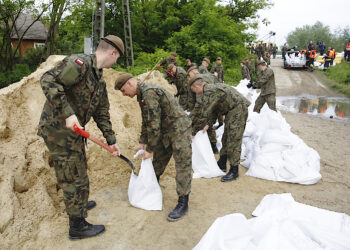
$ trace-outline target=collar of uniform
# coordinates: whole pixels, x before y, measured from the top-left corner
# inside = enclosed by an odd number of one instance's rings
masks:
[[[137,91],[136,89],[137,93],[137,100],[140,104],[142,100],[142,87],[141,85],[145,84],[143,83],[138,83],[137,86]]]
[[[92,55],[91,56],[92,62],[92,66],[98,79],[101,79],[103,71],[103,69],[98,69],[97,66],[97,62],[96,55],[94,54]]]

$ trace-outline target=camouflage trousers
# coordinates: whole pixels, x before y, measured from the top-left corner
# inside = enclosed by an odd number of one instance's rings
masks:
[[[224,133],[222,139],[222,148],[220,152],[220,156],[224,156],[226,155],[231,165],[239,165],[240,161],[242,141],[248,115],[248,110],[246,104],[239,104],[233,109],[228,112],[225,117],[225,122]]]
[[[89,179],[87,173],[87,162],[83,140],[81,143],[81,152],[70,150],[66,148],[45,140],[47,146],[54,164],[54,167],[58,184],[63,191],[63,197],[66,208],[66,212],[69,217],[80,217],[87,218],[87,211],[86,207],[88,202],[89,192]]]
[[[216,131],[213,127],[209,127],[209,129],[207,131],[210,142],[211,144],[212,142],[215,146],[217,142],[216,135]]]
[[[254,112],[260,113],[261,108],[263,107],[266,102],[270,109],[276,111],[276,95],[274,94],[269,94],[267,95],[263,95],[265,96],[259,95],[259,96],[256,100],[254,108]]]
[[[175,161],[176,175],[176,190],[178,195],[181,196],[189,194],[191,190],[192,172],[192,158],[191,133],[191,127],[189,128],[172,137],[171,142],[168,148],[165,148],[162,144],[156,147],[153,151],[153,164],[155,172],[157,176],[161,176],[170,160],[171,156],[173,156]]]

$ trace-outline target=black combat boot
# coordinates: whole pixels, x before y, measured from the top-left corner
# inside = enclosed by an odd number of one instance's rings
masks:
[[[74,217],[70,217],[69,223],[70,223],[69,235],[69,239],[75,240],[76,239],[82,239],[90,237],[96,236],[105,231],[105,227],[102,225],[93,225],[89,223],[83,218]]]
[[[92,200],[93,201],[88,201],[87,207],[86,205],[87,210],[90,210],[96,206],[96,202]]]
[[[221,155],[217,163],[220,169],[224,172],[226,172],[227,168],[226,166],[227,160],[227,156],[225,155],[222,156]]]
[[[159,185],[160,178],[160,175],[156,175],[156,177]]]
[[[211,143],[211,146],[214,154],[218,154],[219,152],[215,143]]]
[[[187,213],[188,209],[188,203],[189,195],[185,195],[183,196],[179,196],[178,203],[172,212],[170,212],[167,219],[170,221],[176,221],[178,220]]]
[[[237,179],[239,175],[238,170],[238,165],[233,166],[232,164],[229,171],[225,176],[224,175],[221,179],[222,182],[226,182],[231,181]]]

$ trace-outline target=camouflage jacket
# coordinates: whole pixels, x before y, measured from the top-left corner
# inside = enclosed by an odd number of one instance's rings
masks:
[[[219,64],[215,64],[211,69],[210,72],[212,73],[217,72],[218,74],[218,76],[217,77],[219,82],[223,82],[224,80],[224,69],[221,63],[219,66]]]
[[[142,130],[139,142],[147,145],[146,150],[149,152],[153,152],[159,144],[163,144],[166,149],[176,137],[180,135],[182,131],[187,130],[191,125],[191,121],[187,115],[172,95],[163,88],[156,85],[144,83],[139,83],[137,87],[137,100],[140,106],[142,115]]]
[[[251,76],[255,74],[256,68],[255,63],[250,61],[249,60],[248,66],[249,72]]]
[[[258,78],[256,83],[254,84],[256,88],[261,88],[261,93],[260,95],[262,96],[270,94],[275,94],[276,92],[275,82],[274,73],[272,69],[268,67],[266,70],[262,71],[259,78]]]
[[[164,59],[159,63],[161,67],[162,65],[165,71],[166,70],[168,65],[171,64],[175,64],[173,65],[177,66],[177,60],[175,59],[171,59],[173,58],[169,57]]]
[[[241,71],[242,75],[242,79],[246,79],[251,80],[250,75],[250,73],[248,67],[245,65],[243,65]]]
[[[196,106],[191,115],[194,118],[195,122],[193,122],[192,131],[193,136],[206,125],[213,126],[217,119],[219,115],[226,115],[227,113],[238,105],[244,105],[248,107],[250,104],[250,102],[236,90],[232,87],[222,83],[216,84],[209,84],[205,83],[203,88],[203,92],[201,102],[196,102]]]
[[[263,60],[268,64],[266,65],[270,65],[271,59],[270,61],[270,56],[263,56]]]
[[[202,65],[200,65],[198,69],[199,71],[200,72],[198,73],[205,74],[209,73],[208,69],[206,69],[208,68]]]
[[[77,143],[82,140],[81,136],[76,135],[72,130],[66,128],[65,119],[75,113],[81,125],[85,126],[92,117],[103,134],[106,139],[108,144],[111,145],[116,143],[116,138],[110,120],[109,107],[109,103],[106,85],[102,75],[103,71],[96,66],[96,55],[75,54],[65,58],[55,67],[48,71],[42,76],[40,81],[42,89],[46,97],[46,101],[44,105],[39,124],[38,135],[58,145],[74,150],[81,150]]]
[[[188,89],[188,79],[186,71],[181,67],[177,66],[176,68],[176,72],[174,76],[174,83],[176,86],[177,90],[180,95],[183,94],[187,93]]]

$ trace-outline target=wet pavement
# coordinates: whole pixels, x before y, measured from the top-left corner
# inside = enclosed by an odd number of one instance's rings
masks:
[[[302,96],[277,96],[277,109],[288,111],[294,113],[300,113],[317,116],[322,118],[335,120],[339,121],[350,122],[350,98],[338,97],[331,97],[317,96],[306,95]]]

